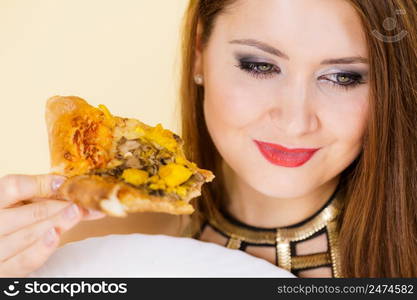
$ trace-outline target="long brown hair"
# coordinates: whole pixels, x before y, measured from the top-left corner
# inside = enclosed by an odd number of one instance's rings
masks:
[[[342,174],[342,181],[345,192],[345,204],[341,216],[339,239],[343,277],[417,277],[417,85],[417,2],[410,0],[348,0],[360,16],[367,39],[370,67],[370,111],[369,122],[365,134],[362,152]],[[217,17],[232,5],[237,0],[190,0],[183,22],[182,43],[182,75],[180,89],[182,124],[182,135],[185,141],[186,155],[204,168],[212,170],[216,176],[215,181],[203,187],[201,198],[196,201],[196,213],[193,217],[196,225],[201,221],[201,213],[210,215],[213,210],[219,208],[224,190],[220,164],[221,158],[207,130],[203,112],[203,87],[195,84],[193,80],[193,68],[197,41],[203,47],[207,44]],[[397,29],[387,28],[387,18],[393,17],[397,14],[402,14],[397,16]],[[388,40],[394,34],[404,34],[397,40]],[[200,21],[202,25],[202,32],[197,35],[197,26]]]

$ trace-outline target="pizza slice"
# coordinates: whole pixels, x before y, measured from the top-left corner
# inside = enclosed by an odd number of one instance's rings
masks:
[[[125,216],[130,212],[164,212],[174,214],[191,214],[194,210],[189,201],[200,195],[202,185],[213,180],[214,176],[211,171],[198,168],[196,164],[186,159],[183,149],[183,141],[178,135],[164,128],[159,124],[153,127],[135,119],[113,116],[105,106],[101,105],[97,108],[90,105],[84,100],[78,97],[66,97],[56,96],[49,99],[46,106],[46,117],[51,159],[52,173],[67,176],[68,180],[60,187],[59,192],[63,198],[74,201],[84,207],[103,211],[112,216]]]

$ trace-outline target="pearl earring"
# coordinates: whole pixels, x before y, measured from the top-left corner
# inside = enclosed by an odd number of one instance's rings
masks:
[[[194,80],[197,85],[202,85],[203,81],[203,76],[200,74],[198,74],[194,76]]]

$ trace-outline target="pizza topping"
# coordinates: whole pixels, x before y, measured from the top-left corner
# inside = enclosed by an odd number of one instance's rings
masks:
[[[66,160],[71,161],[73,160],[72,154],[71,153],[67,151],[67,152],[64,153],[64,157]]]
[[[175,157],[175,161],[177,164],[184,165],[191,169],[196,169],[197,167],[198,166],[194,163],[189,161],[183,156],[178,155],[178,156]]]
[[[144,136],[146,133],[145,129],[143,127],[139,126],[137,126],[134,131],[140,136]]]
[[[131,151],[136,149],[140,147],[140,143],[136,140],[128,140],[124,138],[118,143],[120,143],[118,149],[121,155],[122,153],[123,157],[125,155]]]
[[[145,138],[157,144],[158,145],[167,149],[170,151],[175,152],[178,144],[178,142],[170,131],[163,128],[161,124],[157,124],[156,126],[151,128],[147,130],[145,134]]]
[[[137,169],[125,169],[122,174],[121,176],[125,181],[134,185],[140,185],[146,182],[148,178],[148,173],[145,171]]]
[[[125,161],[126,166],[130,168],[134,168],[141,169],[143,166],[138,158],[134,156],[129,152],[128,152],[130,155],[124,158],[127,158],[126,163]]]
[[[100,104],[99,106],[98,104],[98,107],[104,114],[107,119],[113,119],[113,117],[109,110],[108,109],[105,105]]]
[[[161,124],[151,127],[143,124],[138,121],[124,118],[116,118],[117,125],[114,129],[114,142],[113,147],[114,158],[108,164],[106,168],[94,171],[94,174],[114,176],[133,186],[145,188],[150,195],[163,196],[167,194],[175,199],[179,200],[186,197],[196,185],[188,181],[194,181],[198,178],[192,176],[197,168],[197,165],[187,160],[179,150],[183,142],[179,136],[170,131],[163,128]],[[100,107],[107,119],[112,117],[105,107]],[[200,178],[203,182],[205,178]]]
[[[116,167],[111,169],[107,169],[107,170],[103,172],[98,170],[94,172],[93,173],[93,174],[98,175],[109,175],[118,178],[123,174],[124,168],[120,166],[118,166]]]
[[[105,149],[111,144],[112,137],[112,129],[103,123],[103,116],[99,110],[98,113],[84,116],[76,115],[75,116],[69,115],[67,116],[68,120],[71,124],[71,130],[64,133],[70,138],[72,143],[66,147],[63,157],[68,163],[68,170],[76,169],[78,174],[82,174],[92,169],[105,167],[108,163],[109,157],[108,153]]]
[[[104,115],[105,122],[107,126],[114,127],[116,123],[116,122],[114,118],[108,109],[105,105],[100,104],[98,107]]]
[[[113,169],[97,170],[94,174],[105,175],[110,175],[121,179],[127,183],[136,186],[147,187],[149,195],[162,196],[168,194],[178,200],[187,196],[190,189],[195,185],[187,183],[190,179],[195,180],[192,169],[193,165],[184,158],[175,159],[176,155],[165,148],[158,149],[155,145],[144,140],[138,139],[130,140],[123,136],[117,143],[116,159],[112,162]]]
[[[192,171],[182,165],[177,164],[173,163],[169,163],[171,164],[161,166],[158,172],[159,175],[165,182],[169,187],[174,187],[183,183],[187,180],[189,179],[192,174]]]
[[[175,193],[179,195],[181,197],[185,197],[187,195],[187,191],[186,187],[181,186],[177,186],[179,187],[173,188],[169,187],[165,190],[169,193]]]

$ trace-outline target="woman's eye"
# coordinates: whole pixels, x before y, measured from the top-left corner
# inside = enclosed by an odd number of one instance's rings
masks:
[[[260,71],[265,72],[272,70],[272,66],[268,64],[259,64],[261,65],[257,65],[257,69]]]
[[[337,77],[338,82],[342,83],[343,84],[347,84],[351,82],[351,78],[350,77],[343,74],[338,74]]]
[[[273,77],[274,75],[279,73],[280,70],[274,65],[269,63],[258,62],[240,61],[237,67],[255,77],[258,78],[264,79]]]
[[[333,85],[334,86],[343,88],[347,89],[352,88],[360,84],[364,83],[362,79],[363,79],[361,74],[356,73],[349,73],[346,72],[342,73],[336,73],[328,75],[324,75],[319,78],[327,81]]]

